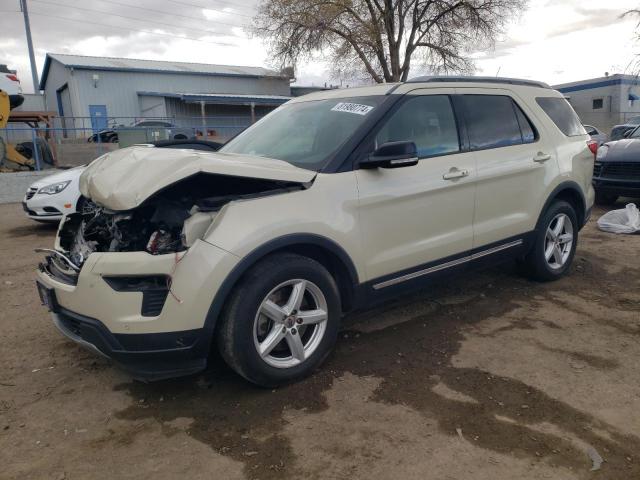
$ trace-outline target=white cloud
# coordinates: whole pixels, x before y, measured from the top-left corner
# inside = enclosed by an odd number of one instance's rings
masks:
[[[42,68],[46,51],[92,55],[242,65],[269,65],[266,48],[258,38],[248,38],[241,25],[246,25],[251,11],[246,3],[241,7],[230,7],[228,2],[218,3],[214,0],[206,4],[211,8],[183,7],[176,9],[175,4],[158,0],[137,0],[136,6],[148,9],[147,15],[140,11],[112,7],[114,13],[160,22],[176,24],[176,30],[147,23],[105,15],[90,15],[63,8],[52,8],[33,3],[32,27],[38,67]],[[478,74],[494,75],[499,71],[500,75],[539,79],[551,84],[603,75],[605,71],[623,74],[640,48],[633,40],[636,19],[618,17],[623,12],[638,5],[636,0],[531,0],[529,8],[510,24],[504,37],[494,50],[475,52]],[[3,35],[0,41],[0,62],[17,69],[26,92],[31,90],[31,78],[21,13],[2,14]],[[298,84],[331,84],[326,63],[318,55],[313,61],[298,66],[296,73]],[[127,33],[126,28],[147,30],[201,39],[197,41],[131,31]],[[83,0],[83,8],[109,10],[108,4],[94,0]],[[46,13],[73,19],[48,18]],[[195,18],[172,17],[173,13]],[[114,25],[98,26],[87,21]],[[224,46],[206,42],[229,43]],[[56,0],[71,4],[71,0]],[[208,35],[204,30],[217,32]],[[414,75],[420,70],[415,66]]]
[[[477,60],[478,74],[508,76],[538,79],[553,84],[594,77],[603,76],[605,71],[612,73],[629,73],[627,69],[634,56],[640,49],[634,40],[634,31],[637,21],[628,17],[623,19],[619,16],[625,11],[636,6],[634,0],[617,0],[613,2],[567,0],[563,2],[532,2],[530,8],[517,21],[513,22],[505,36],[505,42],[497,44],[494,52],[478,52]]]

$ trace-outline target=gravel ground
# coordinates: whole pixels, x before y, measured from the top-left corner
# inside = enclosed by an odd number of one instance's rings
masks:
[[[0,478],[7,479],[219,478],[230,479],[296,479],[303,478],[483,480],[542,479],[640,479],[640,255],[640,236],[617,236],[597,231],[593,221],[583,230],[571,275],[550,285],[522,280],[511,265],[471,275],[373,310],[348,316],[335,353],[312,378],[278,390],[261,390],[242,381],[218,361],[206,372],[194,377],[152,384],[136,383],[108,362],[70,343],[56,331],[36,296],[33,272],[39,258],[32,248],[51,245],[55,229],[25,219],[18,204],[0,205],[0,254],[3,261],[0,286]]]

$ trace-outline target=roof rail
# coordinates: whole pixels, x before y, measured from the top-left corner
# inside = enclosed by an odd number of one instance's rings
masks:
[[[508,84],[517,85],[531,86],[550,89],[551,87],[546,83],[537,81],[521,79],[498,77],[474,76],[420,76],[409,80],[405,83],[425,83],[448,82],[463,82],[486,83]]]

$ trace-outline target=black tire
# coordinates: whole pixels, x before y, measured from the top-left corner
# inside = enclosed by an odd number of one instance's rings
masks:
[[[336,341],[339,329],[341,308],[339,292],[335,281],[329,272],[317,261],[297,254],[284,253],[271,255],[260,261],[246,273],[232,292],[222,313],[216,339],[220,353],[227,364],[239,374],[254,384],[265,387],[272,387],[293,382],[309,375],[324,361],[331,351]],[[310,356],[297,365],[285,368],[278,368],[267,363],[259,354],[254,341],[254,331],[257,313],[263,301],[275,287],[292,279],[303,279],[316,285],[323,294],[327,304],[327,318],[324,334]]]
[[[602,192],[596,190],[595,203],[600,205],[607,206],[614,205],[618,198],[618,195],[613,194],[609,194]]]
[[[559,199],[551,204],[541,217],[536,230],[536,236],[534,244],[531,250],[525,257],[521,263],[523,273],[531,279],[543,282],[557,280],[566,274],[569,270],[574,257],[577,244],[579,227],[576,213],[572,205]],[[547,234],[547,230],[558,214],[565,214],[571,222],[572,232],[573,237],[568,256],[560,268],[552,268],[545,256],[545,251]]]

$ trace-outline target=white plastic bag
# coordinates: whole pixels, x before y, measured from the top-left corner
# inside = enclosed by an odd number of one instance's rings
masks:
[[[597,220],[597,225],[601,230],[613,233],[635,233],[640,232],[640,212],[635,204],[629,202],[624,209],[613,210],[606,213]]]

